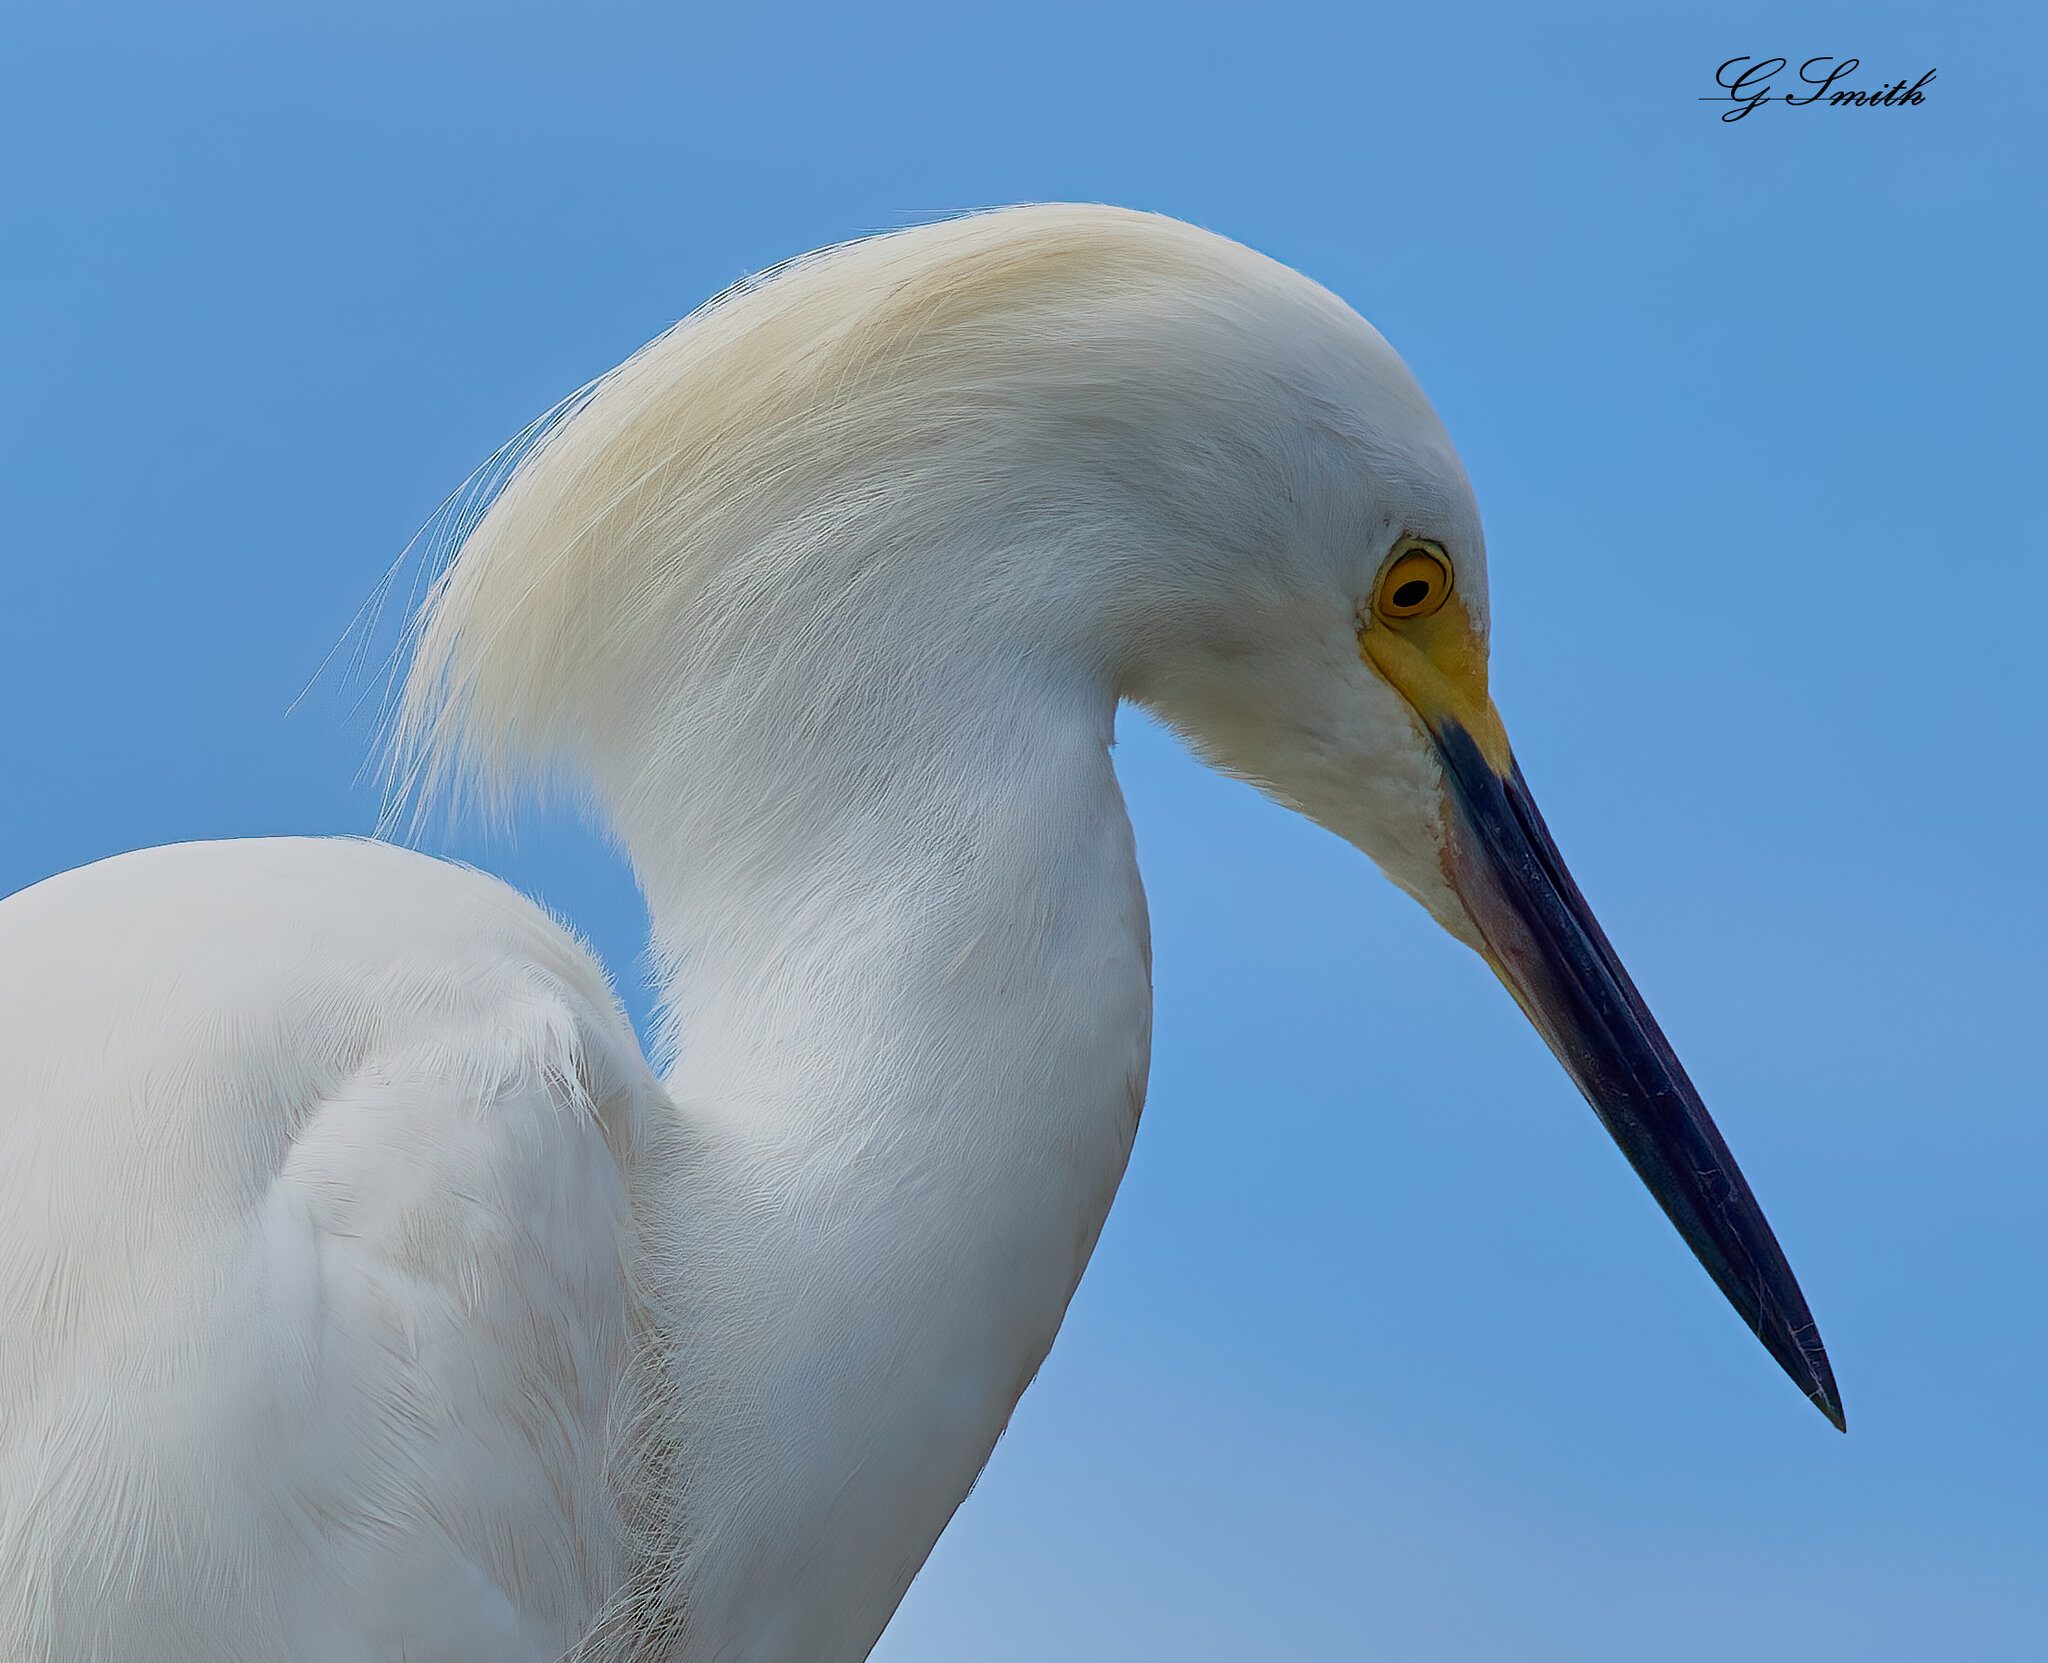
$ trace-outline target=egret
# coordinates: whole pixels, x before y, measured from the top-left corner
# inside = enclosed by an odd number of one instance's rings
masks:
[[[843,1663],[867,1656],[1046,1356],[1117,1190],[1145,1097],[1151,1004],[1147,912],[1110,748],[1120,701],[1152,710],[1207,760],[1350,841],[1499,974],[1717,1285],[1795,1383],[1839,1427],[1841,1404],[1808,1307],[1749,1187],[1544,830],[1487,689],[1488,587],[1480,520],[1455,450],[1404,363],[1356,312],[1302,275],[1215,234],[1142,212],[1054,204],[982,213],[828,248],[718,298],[584,390],[528,446],[439,573],[417,619],[397,738],[407,787],[508,801],[527,784],[567,782],[620,841],[647,901],[661,997],[656,1076],[586,948],[492,877],[383,842],[285,838],[156,847],[53,877],[0,903],[0,1646],[24,1661]]]

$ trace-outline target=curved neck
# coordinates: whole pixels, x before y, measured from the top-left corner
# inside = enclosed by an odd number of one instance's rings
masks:
[[[1105,691],[993,664],[893,664],[876,659],[873,685],[836,706],[753,731],[719,711],[693,711],[687,748],[664,751],[621,818],[653,912],[677,1121],[674,1142],[645,1177],[644,1265],[656,1302],[670,1312],[638,1471],[692,1475],[680,1494],[639,1498],[660,1522],[646,1571],[683,1638],[673,1656],[720,1655],[741,1663],[831,1663],[863,1657],[983,1462],[1053,1338],[1119,1182],[1142,1099],[1149,1040],[1149,961],[1142,889],[1108,750],[1113,705]]]

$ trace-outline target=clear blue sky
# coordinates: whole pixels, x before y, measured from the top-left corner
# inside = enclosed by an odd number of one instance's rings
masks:
[[[24,10],[0,67],[7,381],[0,535],[0,892],[127,847],[205,836],[370,829],[372,719],[335,675],[286,708],[440,497],[527,418],[742,273],[808,247],[947,210],[1032,197],[1110,199],[1194,218],[1295,263],[1355,301],[1409,358],[1463,449],[1489,521],[1499,694],[1555,832],[1748,1168],[1819,1314],[1849,1406],[1846,1440],[1803,1403],[1723,1305],[1491,977],[1350,853],[1126,721],[1122,761],[1154,905],[1159,1015],[1152,1101],[1130,1178],[1057,1352],[878,1655],[889,1663],[1296,1659],[1505,1660],[1903,1659],[2021,1655],[2048,1644],[2042,879],[2040,90],[2048,59],[2035,7],[1613,7],[966,5],[211,5]],[[589,933],[641,1012],[637,898],[614,857],[574,824],[534,817],[515,838],[437,840],[541,894]],[[1719,62],[1739,53],[1861,56],[1867,82],[1940,71],[1919,110],[1764,110],[1731,127],[1698,101]]]

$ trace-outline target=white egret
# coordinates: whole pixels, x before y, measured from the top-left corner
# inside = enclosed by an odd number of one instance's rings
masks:
[[[1124,1169],[1146,1085],[1150,996],[1146,908],[1109,750],[1119,700],[1154,710],[1209,759],[1350,840],[1499,973],[1722,1290],[1801,1389],[1840,1425],[1839,1401],[1811,1316],[1755,1200],[1536,817],[1487,689],[1487,581],[1478,513],[1452,446],[1406,368],[1369,324],[1318,285],[1227,240],[1158,216],[1048,205],[958,219],[827,250],[721,298],[599,381],[549,426],[466,537],[422,610],[402,727],[422,789],[458,776],[497,794],[543,774],[571,779],[627,849],[651,910],[668,1072],[651,1073],[591,956],[563,929],[493,878],[375,842],[281,839],[158,847],[51,878],[0,905],[0,1649],[20,1660],[835,1663],[865,1657],[981,1467],[1059,1327]]]

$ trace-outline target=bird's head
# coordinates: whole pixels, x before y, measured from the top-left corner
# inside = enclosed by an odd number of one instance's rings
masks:
[[[1178,729],[1203,756],[1349,840],[1488,963],[1557,1057],[1703,1266],[1793,1381],[1840,1428],[1844,1412],[1812,1315],[1768,1223],[1701,1099],[1567,869],[1518,766],[1490,689],[1487,558],[1477,505],[1453,445],[1406,366],[1361,316],[1295,272],[1233,248],[1163,334],[1132,350],[1133,378],[1157,377],[1140,418],[1093,425],[1096,449],[1113,428],[1127,447],[1116,464],[1126,480],[1147,479],[1158,559],[1120,610],[1127,691]]]
[[[1522,778],[1489,688],[1487,562],[1478,511],[1453,445],[1406,366],[1370,325],[1325,289],[1242,246],[1169,219],[1108,209],[1049,206],[982,215],[874,239],[803,261],[687,322],[604,380],[513,477],[442,583],[415,668],[411,708],[431,727],[452,710],[474,736],[479,708],[515,739],[565,748],[556,728],[579,721],[581,747],[629,701],[688,710],[735,642],[747,645],[746,687],[794,686],[810,726],[867,718],[893,696],[858,678],[879,661],[909,702],[967,664],[1052,662],[1157,712],[1203,756],[1358,846],[1495,970],[1723,1292],[1802,1390],[1839,1426],[1840,1401],[1811,1316],[1768,1224],[1697,1094],[1566,869]]]

